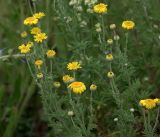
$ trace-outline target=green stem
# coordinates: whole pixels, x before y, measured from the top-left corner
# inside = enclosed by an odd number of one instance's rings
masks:
[[[160,108],[159,106],[158,109],[156,119],[153,129],[153,134],[159,122],[158,118],[159,120]]]
[[[101,17],[102,28],[103,36],[102,34],[103,42],[105,42],[105,30],[104,19],[102,15]]]
[[[125,35],[126,40],[126,44],[125,51],[124,51],[126,56],[127,56],[128,44],[128,35],[129,37],[128,32],[126,32]]]

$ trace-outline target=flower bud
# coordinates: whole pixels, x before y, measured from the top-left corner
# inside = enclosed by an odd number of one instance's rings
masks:
[[[97,90],[97,86],[94,84],[93,83],[90,87],[90,90],[93,91]]]

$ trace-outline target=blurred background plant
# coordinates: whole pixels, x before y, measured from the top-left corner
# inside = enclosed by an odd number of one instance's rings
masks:
[[[8,54],[10,57],[6,59],[1,59],[0,68],[1,75],[0,82],[1,80],[0,89],[0,136],[5,137],[9,137],[14,136],[19,137],[24,136],[28,137],[52,136],[52,132],[48,126],[47,128],[44,117],[42,113],[40,100],[37,91],[27,68],[24,58],[13,58],[13,55],[17,53],[17,45],[21,44],[20,37],[20,33],[25,30],[22,23],[24,18],[31,15],[31,8],[34,12],[35,8],[39,11],[44,11],[47,15],[43,22],[43,26],[47,26],[45,32],[49,35],[48,44],[51,49],[54,45],[59,55],[64,59],[70,51],[67,50],[72,46],[70,45],[65,45],[66,41],[65,36],[66,24],[64,27],[64,23],[72,22],[70,17],[74,14],[71,12],[60,11],[66,16],[57,16],[62,14],[56,13],[55,9],[59,8],[62,5],[67,5],[70,1],[58,1],[55,6],[55,1],[49,0],[44,1],[40,0],[34,0],[34,2],[30,0],[1,0],[0,3],[1,10],[0,17],[0,40],[1,56]],[[114,0],[110,1],[102,0],[109,5],[109,10],[107,17],[107,25],[114,23],[119,27],[120,27],[122,21],[129,18],[136,22],[136,28],[133,33],[129,38],[128,45],[128,59],[134,67],[134,70],[132,74],[133,77],[138,77],[128,91],[136,94],[128,94],[123,96],[129,99],[135,97],[137,101],[142,98],[151,97],[160,97],[160,88],[159,86],[160,82],[159,78],[160,74],[159,68],[160,64],[159,60],[160,44],[159,45],[160,34],[159,30],[160,24],[159,16],[160,12],[159,7],[159,0],[155,0],[154,2],[147,0],[142,1],[138,0],[131,1],[127,0],[120,1]],[[96,102],[98,111],[97,114],[97,121],[99,136],[114,136],[114,130],[116,135],[115,122],[121,125],[118,121],[118,116],[112,115],[116,106],[110,97],[106,98],[102,95],[96,97],[101,99],[100,101]],[[126,107],[134,108],[136,118],[139,122],[134,124],[139,130],[139,136],[141,136],[142,127],[142,120],[140,116],[138,104],[132,103],[136,100],[131,100]],[[124,33],[120,28],[117,32],[120,37],[120,43],[124,44],[125,38]],[[71,39],[77,32],[73,32],[67,37]],[[56,25],[59,19],[63,22]],[[81,22],[81,26],[85,26],[85,22]],[[95,65],[91,62],[90,69]],[[45,132],[36,134],[41,130]],[[101,81],[95,81],[98,85]],[[88,17],[83,16],[86,21]],[[61,7],[63,9],[67,9],[62,6]],[[81,40],[80,44],[84,44]],[[81,27],[75,25],[74,27]],[[119,87],[123,89],[125,87]],[[110,116],[110,119],[106,118]],[[155,131],[159,132],[158,129]],[[131,119],[132,117],[127,118]],[[87,29],[83,32],[87,31]],[[88,45],[90,44],[84,43]],[[87,73],[83,75],[87,75]]]

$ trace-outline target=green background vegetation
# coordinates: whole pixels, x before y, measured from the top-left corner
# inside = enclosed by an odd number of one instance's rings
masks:
[[[1,10],[0,15],[0,45],[1,53],[0,57],[4,55],[10,55],[9,58],[0,60],[0,129],[0,137],[41,137],[50,136],[51,132],[45,121],[43,117],[43,112],[41,102],[39,98],[38,90],[33,82],[29,72],[26,64],[23,58],[12,58],[12,55],[17,53],[17,46],[21,44],[20,34],[24,29],[22,22],[25,17],[31,15],[29,4],[27,0],[0,0],[0,7]],[[151,97],[160,97],[160,60],[159,62],[160,52],[160,9],[159,10],[160,0],[149,1],[151,0],[111,0],[107,1],[109,5],[108,24],[115,23],[119,28],[122,21],[128,18],[134,20],[136,24],[136,28],[134,31],[134,37],[129,38],[129,59],[136,68],[135,76],[139,78],[144,87],[146,91],[146,95],[150,94]],[[54,10],[52,5],[54,1],[50,0],[37,0],[35,4],[37,8],[37,11],[44,11],[47,15],[43,23],[46,27],[46,31],[51,38],[48,41],[50,48],[54,42],[53,36],[54,38],[54,24],[52,15]],[[57,47],[58,52],[63,56],[66,54],[66,47]],[[64,42],[59,38],[57,38],[60,42]],[[123,32],[119,32],[120,34]]]

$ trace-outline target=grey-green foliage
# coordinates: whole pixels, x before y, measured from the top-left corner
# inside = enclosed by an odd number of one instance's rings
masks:
[[[86,136],[96,136],[96,132],[98,132],[98,125],[96,125],[97,113],[104,113],[104,116],[100,116],[103,118],[109,119],[114,117],[111,115],[117,116],[119,120],[115,126],[112,122],[106,123],[110,129],[110,125],[114,125],[114,128],[117,132],[117,136],[124,137],[131,137],[138,136],[137,129],[133,128],[140,122],[133,112],[130,112],[130,108],[134,108],[139,114],[138,104],[139,100],[143,98],[147,97],[151,94],[150,90],[154,87],[147,86],[147,88],[143,86],[144,82],[140,79],[145,75],[140,72],[142,67],[144,72],[144,65],[147,60],[142,60],[140,56],[148,58],[135,46],[140,45],[145,49],[143,45],[148,43],[152,44],[152,40],[149,38],[153,31],[149,29],[150,34],[145,31],[146,27],[140,25],[139,20],[143,21],[143,17],[148,20],[148,15],[145,10],[147,5],[145,5],[139,1],[127,1],[129,0],[115,2],[116,6],[115,7],[108,1],[104,1],[109,3],[110,9],[107,15],[100,16],[96,14],[91,14],[86,12],[87,8],[83,3],[84,11],[80,12],[68,5],[69,0],[56,0],[46,2],[48,6],[47,12],[52,19],[54,26],[53,32],[47,28],[48,32],[55,36],[54,46],[50,45],[53,43],[48,42],[49,46],[56,48],[58,55],[54,63],[54,74],[50,74],[45,69],[44,73],[50,79],[43,79],[43,81],[39,81],[41,90],[41,95],[43,102],[45,112],[51,126],[53,127],[55,136],[66,136],[68,137],[77,136],[81,137]],[[60,80],[64,74],[68,73],[72,75],[72,72],[66,71],[66,65],[69,61],[80,60],[82,63],[82,69],[76,73],[76,80],[83,81],[88,86],[92,83],[96,83],[98,86],[98,90],[93,95],[93,113],[90,113],[89,103],[90,92],[87,92],[80,96],[72,95],[72,101],[68,96],[67,87],[63,83],[61,88],[57,90],[51,86],[53,80]],[[130,18],[136,22],[136,29],[133,31],[127,32],[122,29],[117,28],[114,32],[109,29],[109,24],[115,21],[119,25],[125,18]],[[114,57],[113,63],[110,63],[105,60],[105,54],[110,53],[110,46],[106,44],[106,39],[115,37],[115,34],[120,36],[120,40],[115,40],[112,49]],[[141,5],[144,7],[137,12],[142,13],[142,17],[133,14],[132,6],[136,7]],[[112,69],[115,74],[115,78],[111,80],[108,79],[106,73],[110,70],[110,65],[112,65]],[[101,23],[103,29],[105,29],[105,32],[97,33],[95,30],[95,23]],[[86,21],[87,25],[84,27],[80,26],[81,21]],[[67,114],[70,110],[74,112],[74,116],[71,117]],[[155,48],[146,48],[145,53],[150,54],[150,50]],[[104,112],[99,112],[98,108],[104,109],[108,110]],[[119,14],[118,18],[114,18],[114,13]],[[150,29],[152,24],[147,24]],[[140,64],[138,69],[135,64]],[[117,7],[120,7],[121,12],[120,13]],[[139,34],[139,30],[144,33]],[[45,55],[41,57],[45,60]],[[109,20],[113,18],[113,21]],[[102,121],[100,122],[104,123],[106,122]],[[35,58],[31,61],[33,62]]]

